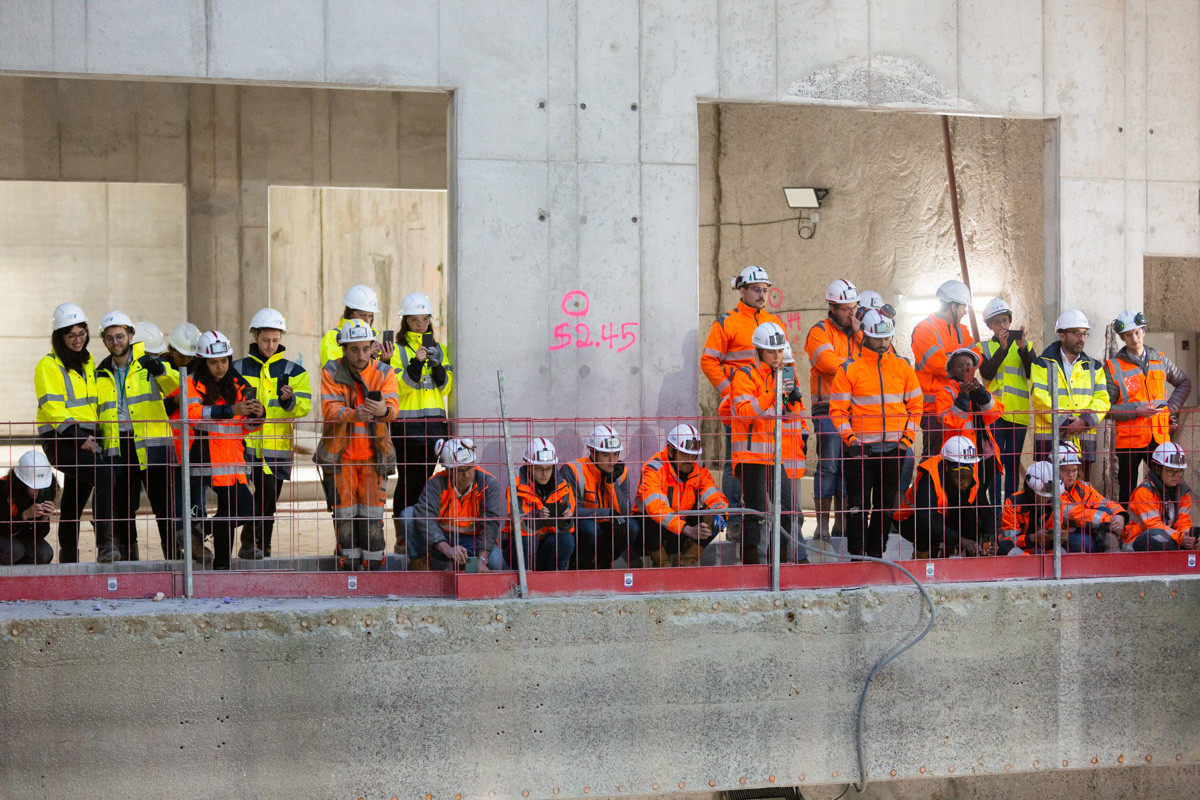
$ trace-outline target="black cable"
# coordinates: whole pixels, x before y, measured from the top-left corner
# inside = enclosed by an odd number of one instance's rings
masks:
[[[774,220],[755,222],[729,222],[707,223],[700,224],[698,227],[737,226],[745,227],[778,224],[785,222],[795,222],[798,217],[788,217]]]

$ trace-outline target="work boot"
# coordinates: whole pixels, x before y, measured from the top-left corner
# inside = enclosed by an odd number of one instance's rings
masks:
[[[672,566],[669,556],[665,548],[661,547],[660,548],[650,553],[649,557],[653,566],[656,567],[668,567]]]
[[[382,519],[372,519],[366,521],[366,546],[363,551],[363,569],[371,571],[382,569],[384,555],[386,548],[386,541],[384,531],[384,524]]]
[[[337,568],[340,571],[356,571],[361,567],[363,560],[363,551],[359,548],[352,548],[339,549],[335,555]]]
[[[687,539],[682,546],[680,556],[680,566],[695,566],[699,565],[703,550],[700,544],[696,540]]]
[[[97,563],[108,564],[115,563],[121,560],[121,555],[119,551],[115,546],[110,544],[106,546],[103,550],[99,551],[97,557]]]
[[[832,515],[833,521],[831,532],[831,536],[844,536],[842,523],[844,515],[842,512],[845,510],[845,498],[839,495],[831,498],[833,511]]]
[[[393,550],[394,554],[406,554],[406,539],[404,531],[404,527],[401,518],[397,517],[393,519],[393,524],[395,535],[395,544]]]
[[[242,526],[240,536],[240,546],[238,552],[238,559],[255,560],[262,559],[265,553],[256,540],[254,527],[254,523],[247,523]]]
[[[814,540],[828,540],[830,537],[830,511],[832,504],[832,498],[816,498],[814,502],[816,513],[816,528],[813,534]]]
[[[246,560],[260,560],[265,557],[265,553],[260,549],[253,547],[248,548],[243,544],[238,553],[238,558]]]
[[[427,571],[430,569],[428,556],[425,557],[413,558],[409,560],[409,571]]]
[[[194,523],[191,531],[192,549],[192,558],[194,562],[204,565],[211,565],[216,557],[212,550],[204,546],[204,535],[199,523]]]

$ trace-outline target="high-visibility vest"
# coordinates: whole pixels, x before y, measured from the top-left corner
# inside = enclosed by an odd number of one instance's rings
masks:
[[[833,379],[841,365],[850,359],[850,349],[851,337],[829,317],[822,320],[810,328],[805,343],[805,349],[810,362],[810,397],[816,413],[818,404],[829,404]]]
[[[294,434],[294,423],[283,421],[304,418],[311,410],[311,388],[309,375],[302,366],[284,357],[285,348],[281,345],[275,353],[264,361],[256,346],[252,343],[249,354],[233,363],[234,368],[256,392],[257,398],[266,409],[266,421],[262,427],[248,434],[245,439],[246,456],[256,462],[264,461],[291,462]],[[294,390],[291,401],[286,405],[279,399],[279,383],[281,379]]]
[[[899,508],[893,515],[897,522],[901,522],[915,515],[915,501],[918,484],[922,480],[931,480],[938,504],[937,509],[928,509],[945,515],[949,509],[949,499],[942,482],[940,466],[943,459],[939,454],[922,461],[918,466],[914,480],[907,490]],[[979,479],[978,463],[971,466],[974,481],[969,491],[967,502],[973,506],[976,502],[980,485]]]
[[[752,335],[757,326],[766,322],[774,322],[784,328],[783,322],[775,315],[765,310],[757,310],[740,301],[735,308],[719,316],[710,328],[701,359],[701,369],[722,397],[728,393],[732,380],[732,374],[738,367],[754,365],[757,350],[752,343]]]
[[[1137,405],[1165,401],[1166,371],[1160,352],[1151,348],[1145,348],[1147,366],[1145,371],[1139,366],[1123,357],[1124,348],[1107,360],[1106,365],[1118,395],[1117,402],[1111,405],[1111,411],[1130,411]],[[1169,419],[1171,413],[1165,405],[1151,417],[1115,420],[1115,447],[1122,449],[1144,448],[1153,443],[1160,444],[1170,441]]]
[[[431,366],[427,360],[422,366],[419,380],[414,381],[409,374],[408,368],[417,351],[422,347],[422,333],[406,332],[403,342],[397,340],[390,363],[397,372],[399,392],[399,419],[438,417],[443,418],[447,417],[445,397],[450,394],[453,383],[453,373],[447,345],[439,343],[442,353],[442,365],[446,372],[444,384],[438,385],[434,379]]]
[[[954,435],[961,435],[971,440],[979,453],[985,452],[980,446],[979,430],[982,429],[987,441],[991,444],[993,453],[998,456],[1000,451],[990,428],[991,423],[1000,417],[1005,408],[1000,401],[992,397],[987,407],[979,411],[963,412],[954,404],[960,393],[960,385],[956,382],[950,382],[940,391],[935,400],[935,412],[939,418],[948,438]],[[997,459],[997,468],[1003,473],[1003,464]]]
[[[775,447],[775,421],[773,417],[762,418],[762,414],[773,410],[775,393],[775,370],[762,362],[754,367],[741,367],[734,374],[730,396],[734,414],[731,427],[732,462],[735,467],[741,463],[773,464]],[[781,463],[791,478],[797,470],[803,470],[803,434],[808,431],[802,416],[804,410],[802,402],[784,403],[784,412],[794,416],[783,419]]]
[[[916,324],[913,330],[911,340],[913,355],[916,360],[915,369],[923,393],[924,413],[933,414],[936,394],[951,380],[947,373],[947,363],[949,355],[958,349],[972,346],[975,341],[964,325],[956,323],[952,325],[944,319],[936,315],[932,315]]]
[[[1000,418],[1021,426],[1029,426],[1030,382],[1026,376],[1020,354],[1020,349],[1010,342],[1009,347],[993,379],[987,382],[986,387],[1002,405],[1003,411]],[[990,360],[999,348],[999,343],[992,338],[981,342],[982,355],[985,361]],[[1027,341],[1025,345],[1032,353],[1032,345]]]
[[[164,398],[179,390],[179,373],[169,362],[162,362],[164,373],[153,378],[131,354],[123,387],[138,459],[142,469],[147,468],[147,447],[173,447],[175,437],[163,402]],[[113,457],[119,453],[120,424],[119,417],[119,391],[116,380],[117,372],[111,355],[102,361],[96,370],[96,382],[101,445],[106,456]]]
[[[679,534],[686,525],[685,517],[706,509],[716,511],[728,507],[728,499],[717,487],[710,471],[697,460],[686,480],[682,480],[669,463],[667,447],[664,447],[647,462],[642,471],[641,484],[638,491],[638,508],[646,515],[672,533]]]
[[[867,444],[897,442],[911,447],[916,435],[922,411],[922,390],[912,366],[908,362],[889,352],[881,354],[864,347],[860,356],[841,367],[833,382],[830,409],[831,420],[847,445],[855,440]]]
[[[1178,488],[1178,497],[1174,500],[1166,500],[1163,495],[1164,488],[1153,474],[1136,487],[1129,500],[1130,521],[1122,531],[1123,543],[1130,543],[1145,530],[1158,528],[1166,530],[1176,543],[1180,545],[1183,535],[1189,535],[1192,527],[1191,514],[1192,497],[1189,486],[1182,481]]]
[[[436,543],[445,540],[452,546],[459,546],[464,538],[475,537],[476,553],[485,554],[496,546],[501,522],[500,490],[498,481],[494,476],[480,467],[475,467],[471,487],[461,497],[452,484],[448,472],[442,471],[431,476],[422,491],[414,508],[413,518],[418,534],[428,541],[431,551]]]
[[[1107,524],[1118,514],[1122,513],[1123,509],[1118,503],[1106,499],[1090,484],[1081,480],[1062,493],[1060,505],[1064,530],[1072,527],[1081,528],[1087,525],[1097,526]]]
[[[324,364],[321,377],[322,436],[314,455],[314,461],[324,466],[334,466],[344,460],[359,462],[372,461],[380,475],[388,475],[396,466],[396,454],[388,423],[396,419],[398,390],[394,371],[388,364],[373,360],[355,377],[343,358]],[[387,409],[385,416],[364,422],[355,419],[354,410],[363,399],[365,391],[378,391]]]
[[[563,530],[574,533],[575,496],[570,486],[556,469],[550,478],[553,488],[544,498],[534,484],[531,466],[525,465],[519,468],[519,474],[516,482],[517,494],[520,504],[522,535],[528,537],[534,536],[541,538],[558,530],[564,521]],[[505,534],[511,534],[512,500],[511,490],[506,490],[507,507],[508,511],[504,528]],[[549,517],[541,518],[539,512],[548,505],[554,505],[555,509]]]
[[[1013,546],[1027,552],[1035,550],[1037,546],[1027,537],[1038,530],[1052,531],[1053,526],[1052,508],[1049,499],[1040,499],[1032,489],[1026,488],[1006,498],[1003,506],[1000,539],[1011,541]]]
[[[624,464],[617,463],[611,480],[607,480],[597,465],[586,455],[566,464],[563,470],[563,478],[571,486],[578,509],[609,509],[617,516],[627,516],[630,511],[630,501],[628,491],[628,471]]]
[[[1063,366],[1059,358],[1061,351],[1057,342],[1048,347],[1031,368],[1031,403],[1035,411],[1034,420],[1035,436],[1051,436],[1051,414],[1046,413],[1052,406],[1049,390],[1049,369],[1057,370],[1057,398],[1061,416],[1091,414],[1095,416],[1097,425],[1102,421],[1110,406],[1103,366],[1097,361],[1082,353],[1071,366],[1070,375],[1064,374]],[[1083,442],[1093,442],[1096,436],[1094,427],[1078,439]]]
[[[190,447],[191,475],[210,477],[214,486],[224,487],[247,483],[248,466],[245,461],[243,439],[250,429],[246,424],[246,417],[233,417],[225,400],[221,398],[214,404],[203,404],[203,384],[188,376],[188,418],[194,421],[192,428],[193,437]],[[235,375],[237,390],[235,403],[245,399],[245,382]]]
[[[55,354],[51,353],[40,359],[35,368],[35,390],[38,402],[36,418],[39,436],[54,431],[62,432],[74,424],[89,432],[95,430],[98,419],[97,394],[94,372],[95,364],[93,357],[89,355],[83,369],[83,374],[69,369]]]

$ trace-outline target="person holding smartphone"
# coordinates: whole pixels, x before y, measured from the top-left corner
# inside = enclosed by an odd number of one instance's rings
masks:
[[[57,484],[53,468],[44,454],[36,449],[23,453],[16,466],[0,480],[0,554],[0,565],[47,564],[53,560],[53,547],[46,541],[50,530],[50,520],[55,508]]]
[[[398,419],[391,424],[391,435],[397,456],[398,478],[394,493],[392,512],[397,538],[395,552],[404,552],[403,531],[400,518],[404,509],[415,505],[437,461],[436,443],[449,437],[446,402],[453,385],[453,372],[444,347],[436,341],[432,320],[432,305],[427,295],[414,291],[403,298],[400,311],[400,324],[393,343],[385,339],[380,357],[396,371],[398,389]]]

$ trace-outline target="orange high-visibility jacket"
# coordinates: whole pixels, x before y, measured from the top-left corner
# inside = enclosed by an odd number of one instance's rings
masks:
[[[344,357],[326,362],[321,375],[321,404],[323,423],[322,437],[314,456],[315,463],[334,466],[344,460],[373,462],[380,474],[387,475],[396,467],[396,457],[388,423],[396,419],[398,412],[398,388],[395,372],[388,364],[372,359],[363,371],[357,374],[357,381]],[[364,400],[363,386],[368,391],[379,391],[387,409],[385,416],[366,422],[354,419],[354,408]]]
[[[766,310],[756,310],[739,300],[736,307],[718,317],[711,326],[701,358],[701,369],[722,397],[728,393],[734,370],[741,366],[753,365],[756,357],[756,350],[751,341],[753,332],[758,325],[767,322],[774,322],[785,328],[780,318]]]
[[[589,456],[584,456],[566,464],[562,471],[563,478],[570,487],[575,498],[577,516],[600,516],[595,512],[606,509],[612,515],[624,517],[629,515],[631,507],[628,485],[628,470],[624,464],[618,461],[609,480]]]
[[[955,404],[960,394],[960,386],[956,381],[952,381],[939,391],[935,399],[935,413],[939,416],[947,438],[958,434],[967,437],[975,444],[976,450],[982,453],[979,433],[981,429],[993,448],[992,452],[998,456],[999,449],[989,426],[1002,416],[1004,405],[989,392],[989,401],[986,408],[976,411],[963,411],[960,405]],[[997,457],[996,463],[999,470],[1003,473],[1003,466]]]
[[[1158,528],[1166,530],[1176,543],[1180,545],[1183,535],[1189,535],[1192,527],[1191,512],[1192,499],[1189,486],[1182,481],[1178,487],[1179,495],[1176,500],[1165,500],[1164,488],[1157,476],[1152,475],[1136,487],[1129,500],[1130,521],[1122,531],[1123,542],[1130,543],[1145,530]]]
[[[1026,488],[1012,495],[1005,500],[1002,513],[1000,538],[1010,540],[1014,546],[1028,553],[1038,550],[1035,544],[1028,536],[1037,530],[1053,531],[1053,517],[1049,499],[1040,499],[1032,489]]]
[[[575,495],[570,486],[557,470],[549,478],[554,487],[544,499],[534,484],[531,465],[520,466],[516,484],[520,506],[522,535],[542,537],[559,529],[574,533]],[[505,534],[511,534],[512,503],[511,490],[506,490],[507,514],[503,530]],[[551,516],[544,518],[540,517],[540,511],[547,507],[551,508]]]
[[[917,432],[922,411],[922,391],[913,368],[908,362],[890,352],[881,355],[864,347],[859,357],[843,366],[834,378],[830,408],[831,420],[846,444],[896,442],[911,448]]]
[[[1123,449],[1146,448],[1152,443],[1161,444],[1170,440],[1169,421],[1170,409],[1165,405],[1152,417],[1139,417],[1132,414],[1134,408],[1142,404],[1165,402],[1167,373],[1162,354],[1148,346],[1145,350],[1146,369],[1132,361],[1125,347],[1105,362],[1108,379],[1108,387],[1111,405],[1108,416],[1115,421],[1115,447]]]
[[[908,488],[898,510],[893,514],[897,522],[905,521],[915,513],[915,500],[918,484],[922,479],[931,481],[938,503],[937,512],[945,515],[949,509],[949,499],[942,482],[940,466],[943,458],[939,455],[924,460],[918,465],[913,482]],[[968,502],[972,504],[976,503],[979,485],[978,463],[972,465],[972,474],[974,482],[969,491]]]
[[[686,525],[685,517],[701,509],[718,510],[728,508],[728,499],[717,487],[710,471],[697,461],[686,480],[681,480],[668,460],[667,448],[663,447],[643,468],[641,482],[638,493],[638,506],[642,512],[673,533],[679,534]]]
[[[259,425],[247,425],[245,416],[233,417],[231,405],[221,397],[213,404],[203,404],[202,399],[204,384],[188,375],[188,419],[197,421],[191,428],[192,439],[189,449],[191,464],[191,474],[211,477],[213,486],[231,486],[237,483],[246,484],[249,468],[245,461],[243,438]],[[235,403],[245,400],[246,382],[234,371],[234,378],[237,391]],[[181,439],[176,437],[177,456],[181,454]]]
[[[448,472],[442,471],[431,476],[422,491],[414,509],[414,521],[419,533],[424,535],[431,551],[440,541],[446,541],[452,546],[458,546],[464,538],[475,537],[477,553],[488,554],[497,544],[501,526],[500,509],[500,489],[497,478],[476,466],[471,487],[461,497],[450,481]]]
[[[741,367],[734,373],[730,397],[735,415],[732,422],[732,462],[735,468],[741,463],[774,464],[774,423],[775,370],[762,362],[753,367]],[[802,415],[804,410],[802,400],[784,403],[781,457],[783,466],[789,477],[803,476],[804,460],[803,435],[807,433],[807,424]]]
[[[958,349],[972,346],[974,341],[966,326],[959,324],[952,325],[938,315],[931,315],[917,324],[913,330],[911,342],[913,354],[916,361],[915,369],[924,395],[924,413],[933,414],[936,395],[951,380],[947,374],[947,362],[949,355]]]
[[[1071,528],[1080,528],[1087,525],[1106,525],[1117,515],[1123,512],[1122,507],[1117,503],[1105,498],[1090,484],[1080,480],[1061,494],[1061,503],[1063,526],[1064,530]]]
[[[810,328],[805,343],[805,350],[810,361],[810,398],[813,405],[814,413],[819,413],[824,409],[818,409],[819,405],[829,404],[833,378],[843,363],[850,359],[850,348],[851,336],[831,319],[827,317]]]

